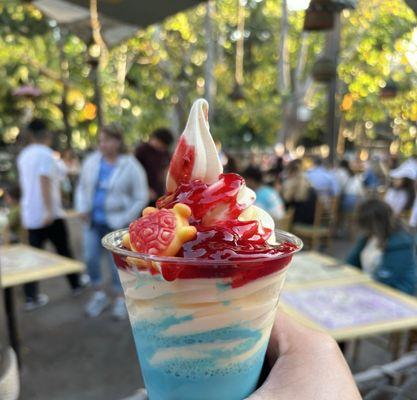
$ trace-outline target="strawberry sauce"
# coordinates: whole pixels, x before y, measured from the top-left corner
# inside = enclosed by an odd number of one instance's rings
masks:
[[[176,203],[187,204],[191,209],[190,224],[196,227],[197,235],[194,240],[185,243],[176,256],[184,259],[185,263],[169,263],[165,262],[160,264],[161,273],[166,281],[173,281],[178,279],[213,278],[231,278],[231,287],[239,287],[259,278],[276,272],[285,268],[291,260],[291,254],[298,248],[295,244],[284,242],[277,245],[268,244],[268,240],[272,233],[270,229],[263,228],[258,221],[241,221],[238,217],[249,204],[240,204],[237,200],[238,195],[245,183],[243,177],[232,173],[220,175],[218,181],[210,185],[198,180],[190,180],[195,160],[194,148],[188,145],[182,137],[170,165],[170,175],[176,184],[176,190],[160,198],[157,202],[158,209],[172,209]],[[153,268],[151,262],[137,261],[137,268],[148,270],[152,274],[158,274],[159,270]],[[128,268],[127,262],[114,253],[115,261],[119,268]],[[226,264],[206,264],[203,260],[231,261]],[[186,262],[187,259],[200,259],[202,262]]]
[[[192,171],[194,167],[195,159],[195,150],[194,146],[189,146],[186,141],[184,136],[181,136],[174,154],[171,160],[169,169],[169,173],[171,177],[175,182],[178,185],[184,182],[189,182],[192,175]]]
[[[229,260],[233,261],[255,259],[262,257],[274,257],[292,252],[296,247],[288,242],[275,246],[270,245],[267,241],[271,234],[270,229],[265,229],[256,221],[240,221],[238,217],[247,205],[237,203],[237,196],[244,183],[243,177],[233,173],[220,175],[218,182],[209,185],[198,180],[180,184],[175,192],[161,197],[157,203],[157,208],[171,208],[178,203],[183,203],[189,206],[193,212],[189,223],[197,228],[197,237],[193,240],[184,244],[182,250],[178,256],[185,258],[197,258],[215,260]]]

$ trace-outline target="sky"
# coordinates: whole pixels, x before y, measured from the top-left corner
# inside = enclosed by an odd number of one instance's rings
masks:
[[[310,2],[310,0],[288,0],[288,9],[292,11],[303,10],[305,10]]]

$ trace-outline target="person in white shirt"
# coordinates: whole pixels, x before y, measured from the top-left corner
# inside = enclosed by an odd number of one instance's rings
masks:
[[[50,148],[52,137],[43,120],[35,119],[28,126],[31,142],[19,155],[17,161],[20,187],[22,193],[21,206],[22,224],[24,228],[28,230],[28,239],[31,246],[42,248],[47,240],[51,241],[59,254],[68,257],[72,256],[68,245],[69,241],[66,226],[64,222],[60,188],[61,176],[60,170],[54,157],[52,149]],[[26,299],[25,307],[28,311],[46,304],[48,300],[47,296],[39,293],[39,282],[34,282],[23,285]],[[78,293],[81,288],[79,274],[69,274],[67,279],[74,293]]]
[[[358,203],[362,200],[365,194],[360,176],[354,173],[350,166],[349,162],[347,160],[343,160],[339,162],[339,167],[335,170],[335,174],[338,180],[339,186],[341,190],[341,206],[344,213],[349,213],[353,212]]]
[[[327,169],[324,165],[324,160],[318,157],[313,159],[314,165],[312,168],[307,171],[307,178],[320,197],[329,198],[334,197],[339,195],[340,189],[338,181],[335,175]]]
[[[148,184],[146,174],[140,163],[131,155],[123,154],[123,134],[116,125],[111,125],[102,128],[99,137],[99,151],[92,153],[83,163],[76,193],[76,208],[82,214],[84,221],[84,256],[91,282],[95,292],[86,306],[86,314],[90,317],[97,317],[109,306],[110,301],[104,289],[101,271],[100,257],[105,251],[101,244],[102,237],[111,231],[129,226],[130,222],[139,217],[141,211],[147,204],[149,200]],[[115,319],[125,319],[127,314],[117,270],[110,253],[106,252],[111,268],[113,293],[115,297],[112,314]]]
[[[413,205],[416,196],[415,192],[414,181],[416,178],[416,172],[410,167],[400,166],[398,169],[394,170],[390,173],[392,180],[391,187],[387,191],[384,199],[390,206],[394,212],[394,214],[398,216],[405,211],[410,211]]]

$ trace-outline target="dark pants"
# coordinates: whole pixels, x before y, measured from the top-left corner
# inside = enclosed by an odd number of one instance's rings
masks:
[[[69,240],[66,226],[63,219],[56,219],[52,224],[46,227],[38,229],[28,229],[28,239],[31,246],[38,248],[42,248],[47,240],[50,240],[53,244],[58,254],[67,257],[72,258],[72,254],[69,248],[68,241]],[[32,282],[24,285],[24,291],[26,300],[35,300],[39,292],[39,282]],[[80,278],[79,274],[74,273],[66,275],[71,288],[75,289],[80,287]]]

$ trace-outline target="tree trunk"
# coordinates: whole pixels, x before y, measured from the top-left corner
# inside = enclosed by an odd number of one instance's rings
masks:
[[[102,68],[108,60],[108,50],[101,34],[101,26],[98,11],[98,0],[90,0],[89,4],[90,12],[90,21],[92,36],[94,43],[100,47],[100,54],[97,60],[93,60],[91,69],[94,86],[94,90],[95,104],[97,108],[97,119],[99,130],[104,125],[103,108],[102,102],[103,100],[101,90],[101,81],[100,77]]]
[[[329,147],[329,160],[332,165],[334,165],[336,161],[337,140],[339,131],[339,120],[337,104],[337,86],[338,81],[337,72],[337,68],[339,55],[340,41],[340,13],[335,13],[335,22],[333,30],[327,33],[326,42],[326,52],[331,58],[335,68],[336,68],[336,74],[329,83],[328,102],[328,115],[327,134],[326,143]]]
[[[61,109],[63,118],[64,128],[64,133],[67,139],[66,144],[67,149],[72,147],[72,131],[69,120],[69,106],[67,101],[67,97],[69,88],[69,64],[64,52],[64,40],[67,33],[65,29],[62,29],[57,26],[55,29],[58,37],[57,43],[59,60],[60,76],[60,81],[62,82],[62,86]]]
[[[281,106],[282,110],[282,124],[281,128],[278,132],[278,142],[285,144],[290,129],[291,109],[291,102],[288,98],[290,94],[290,69],[288,55],[288,40],[289,26],[288,17],[287,0],[282,0],[281,4],[282,8],[281,23],[281,29],[278,50],[278,60],[277,69],[278,71],[277,88],[278,93],[280,93],[282,100]]]
[[[211,0],[209,0],[206,6],[205,29],[207,58],[205,64],[205,92],[204,96],[210,105],[211,109],[210,115],[210,119],[213,117],[214,105],[213,99],[215,98],[216,87],[216,83],[214,75],[215,57],[215,45],[213,19],[214,14],[215,10],[215,3]]]
[[[100,70],[100,66],[101,62],[100,59],[91,63],[91,77],[93,82],[94,88],[94,102],[96,106],[96,116],[99,130],[104,124],[103,114],[102,99],[101,89]]]
[[[121,115],[123,111],[121,105],[121,101],[124,95],[125,89],[125,84],[127,72],[128,65],[127,52],[127,46],[123,44],[120,48],[120,54],[118,58],[117,67],[117,88],[119,97],[119,101],[118,114]]]
[[[241,86],[244,82],[243,70],[244,54],[244,41],[245,19],[245,8],[243,0],[238,0],[238,19],[237,30],[239,34],[236,44],[236,49],[235,72],[235,81],[237,85]]]
[[[278,83],[278,92],[284,95],[290,91],[290,70],[288,50],[288,40],[289,26],[288,15],[287,0],[282,0],[281,31],[279,40],[278,55]]]

